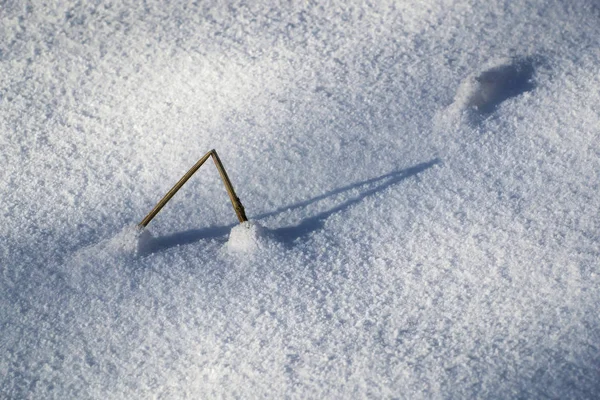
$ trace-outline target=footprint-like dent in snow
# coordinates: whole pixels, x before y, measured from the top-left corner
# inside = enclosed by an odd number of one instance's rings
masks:
[[[522,59],[514,59],[509,63],[496,66],[486,70],[474,78],[475,82],[474,89],[467,102],[467,106],[475,108],[480,114],[484,115],[492,113],[496,107],[506,100],[520,95],[534,89],[533,75],[535,70],[534,65],[534,60],[530,58],[524,58]]]
[[[471,122],[476,122],[494,112],[500,104],[509,99],[535,89],[534,74],[540,60],[536,57],[517,57],[515,58],[503,59],[490,63],[481,70],[472,74],[465,79],[458,89],[453,102],[443,113],[438,115],[438,125],[443,126],[449,122],[456,121],[466,112]]]

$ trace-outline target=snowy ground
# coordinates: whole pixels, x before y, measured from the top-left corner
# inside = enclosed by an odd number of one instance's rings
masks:
[[[598,398],[600,391],[600,9],[597,1],[517,0],[296,1],[105,2],[1,0],[0,6],[0,397],[9,399],[210,398]],[[135,225],[198,158],[216,147],[251,220],[265,227],[257,231],[239,226],[214,166],[207,164],[150,224],[139,255]]]

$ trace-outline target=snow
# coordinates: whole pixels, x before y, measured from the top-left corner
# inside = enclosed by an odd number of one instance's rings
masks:
[[[413,398],[596,398],[600,392],[600,223],[598,218],[600,174],[600,9],[596,1],[481,0],[276,2],[272,1],[37,2],[18,0],[0,3],[0,364],[0,392],[3,398]],[[216,148],[251,221],[239,226],[217,171],[207,162],[142,233],[136,226],[157,201],[203,154]]]
[[[226,250],[231,253],[240,253],[244,256],[250,255],[267,244],[268,246],[269,239],[265,230],[260,224],[254,221],[245,221],[234,227],[231,231],[226,246]]]

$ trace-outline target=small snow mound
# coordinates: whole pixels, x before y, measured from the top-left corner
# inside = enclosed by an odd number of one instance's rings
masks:
[[[237,253],[244,252],[252,252],[263,247],[267,240],[266,229],[256,222],[252,221],[247,221],[238,225],[232,229],[226,246],[228,251]]]
[[[126,227],[113,236],[94,244],[81,249],[74,253],[70,258],[70,262],[79,266],[105,263],[109,260],[126,259],[134,258],[138,253],[140,245],[139,244],[140,235],[143,235],[135,224]]]
[[[144,256],[152,253],[153,251],[155,239],[153,235],[149,231],[149,230],[144,228],[144,229],[138,232],[137,236],[137,240],[136,255],[140,256]]]
[[[126,227],[113,236],[76,252],[60,267],[68,278],[68,282],[71,287],[78,290],[96,294],[109,293],[113,290],[115,285],[120,285],[122,280],[120,271],[124,265],[132,265],[132,260],[136,259],[139,249],[139,239],[142,234],[136,224]]]
[[[137,225],[129,225],[116,234],[112,237],[101,241],[91,246],[85,248],[77,252],[75,256],[88,256],[91,254],[100,254],[117,256],[128,255],[136,255],[139,247],[140,236],[144,236],[143,232],[140,231]]]

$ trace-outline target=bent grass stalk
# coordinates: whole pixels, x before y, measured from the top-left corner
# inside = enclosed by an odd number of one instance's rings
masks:
[[[203,156],[165,195],[138,225],[140,229],[144,229],[177,192],[202,165],[207,161],[211,156],[225,186],[235,212],[240,223],[247,221],[244,208],[240,200],[237,196],[234,190],[230,180],[216,151],[217,150],[212,149]]]

